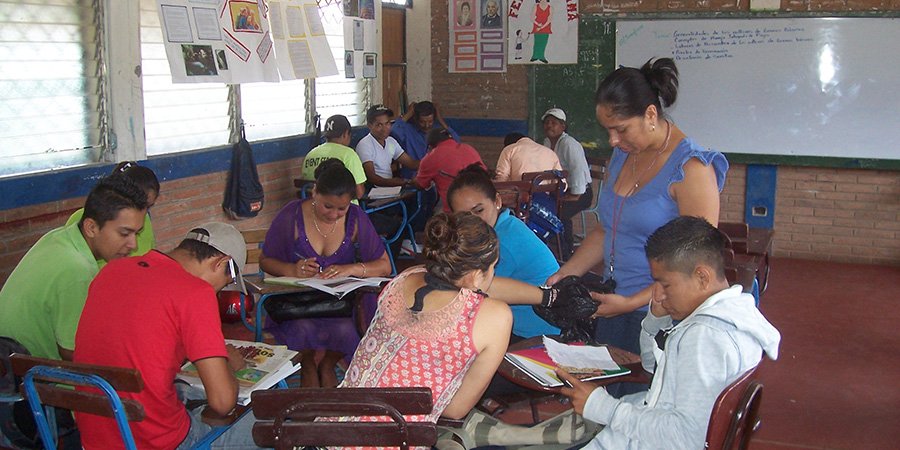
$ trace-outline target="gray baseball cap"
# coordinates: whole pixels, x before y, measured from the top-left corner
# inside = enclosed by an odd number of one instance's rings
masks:
[[[238,287],[241,292],[247,293],[246,289],[242,276],[243,268],[246,262],[246,257],[247,253],[245,240],[240,232],[232,225],[219,222],[210,222],[194,227],[191,231],[186,234],[185,239],[191,239],[203,242],[226,255],[231,257],[234,262],[235,268],[234,276]],[[196,229],[201,229],[206,231],[206,235],[193,231]]]

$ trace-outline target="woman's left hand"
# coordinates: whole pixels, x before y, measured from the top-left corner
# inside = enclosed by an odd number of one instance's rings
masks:
[[[349,271],[352,269],[352,265],[331,265],[324,268],[322,272],[318,276],[323,279],[328,279],[351,276],[353,274]]]
[[[592,292],[591,294],[592,298],[600,303],[592,318],[602,317],[607,318],[613,317],[633,311],[636,308],[632,307],[630,298],[617,294],[601,294]]]

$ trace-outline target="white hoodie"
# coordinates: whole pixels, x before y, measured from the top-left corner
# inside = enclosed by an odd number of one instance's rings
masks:
[[[659,330],[669,327],[673,324],[671,316],[655,317],[649,311],[642,323],[641,344],[643,367],[655,374],[649,391],[615,399],[603,389],[596,389],[585,404],[584,418],[607,425],[584,449],[702,449],[713,404],[721,391],[739,376],[759,363],[764,352],[773,360],[777,358],[780,333],[759,313],[752,296],[741,292],[741,286],[736,285],[711,296],[690,315],[675,326],[666,340],[664,352],[659,351],[654,338]]]

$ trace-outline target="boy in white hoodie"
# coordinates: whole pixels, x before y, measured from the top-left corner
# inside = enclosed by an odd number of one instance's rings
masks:
[[[683,216],[674,219],[654,232],[648,239],[645,248],[655,282],[649,311],[642,323],[641,346],[643,367],[654,374],[649,391],[626,396],[621,399],[612,398],[603,388],[579,381],[563,371],[559,374],[574,386],[561,391],[571,398],[576,412],[590,420],[606,426],[584,449],[698,449],[703,447],[712,406],[719,393],[740,375],[758,364],[764,351],[773,361],[777,356],[780,334],[759,312],[751,295],[743,293],[740,285],[729,287],[725,277],[722,250],[725,244],[721,232],[701,218]]]

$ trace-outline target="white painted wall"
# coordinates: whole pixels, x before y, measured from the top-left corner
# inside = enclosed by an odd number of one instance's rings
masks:
[[[432,100],[431,47],[431,15],[432,1],[424,0],[417,0],[413,2],[413,7],[407,10],[406,20],[407,82],[407,94],[410,101]]]

